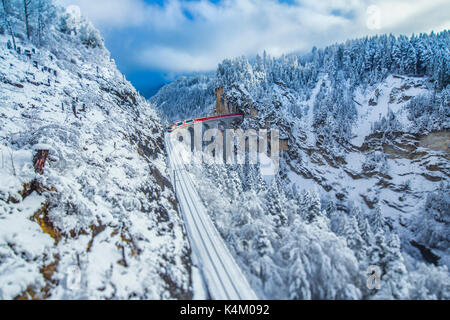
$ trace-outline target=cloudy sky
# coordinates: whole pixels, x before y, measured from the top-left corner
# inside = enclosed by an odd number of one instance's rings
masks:
[[[450,29],[450,1],[446,0],[293,0],[57,0],[65,6],[76,5],[85,14],[103,34],[107,46],[119,67],[141,92],[146,95],[153,93],[155,89],[179,75],[200,72],[213,71],[221,60],[242,55],[252,56],[265,50],[272,55],[309,50],[314,46],[320,47],[328,44],[362,36],[381,33],[408,34]]]

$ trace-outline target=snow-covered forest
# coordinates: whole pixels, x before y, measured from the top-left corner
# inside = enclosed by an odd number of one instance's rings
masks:
[[[251,59],[244,57],[226,60],[219,64],[216,74],[202,79],[202,83],[214,83],[214,89],[223,88],[226,101],[247,115],[240,128],[277,128],[287,143],[287,150],[282,152],[281,167],[277,176],[270,181],[265,178],[257,166],[207,165],[190,169],[197,182],[197,187],[216,225],[259,295],[268,298],[295,299],[450,299],[450,263],[449,240],[450,194],[448,180],[450,176],[449,153],[450,103],[450,32],[403,36],[384,35],[353,40],[320,49],[314,48],[308,54],[289,54],[276,59],[264,53]],[[202,115],[214,109],[215,90],[199,85],[197,76],[167,85],[151,101],[172,120]],[[382,274],[380,290],[367,288],[368,268],[371,264],[378,266]],[[190,106],[177,102],[189,92],[189,100],[200,103]]]
[[[0,299],[175,299],[192,298],[190,249],[167,171],[163,139],[164,129],[154,108],[140,95],[118,70],[105,46],[99,32],[81,15],[53,5],[50,0],[0,0],[0,295]]]
[[[210,75],[197,75],[188,77],[181,77],[160,89],[158,93],[149,99],[150,103],[157,107],[162,113],[163,118],[167,119],[169,123],[191,118],[195,115],[203,115],[209,113],[215,105],[215,79]]]

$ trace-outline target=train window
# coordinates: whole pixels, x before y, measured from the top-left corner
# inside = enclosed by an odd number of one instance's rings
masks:
[[[185,123],[188,124],[193,122],[193,120],[186,120]]]
[[[176,123],[177,126],[179,126],[183,125],[183,122],[180,122]]]

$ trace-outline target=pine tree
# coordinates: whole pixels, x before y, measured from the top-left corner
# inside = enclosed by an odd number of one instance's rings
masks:
[[[321,204],[319,195],[316,191],[310,192],[312,191],[306,191],[300,198],[299,203],[299,207],[302,213],[302,216],[306,221],[311,222],[316,221],[318,217],[324,217],[324,214],[321,209]]]
[[[232,167],[228,167],[227,171],[228,173],[226,179],[226,183],[228,192],[230,195],[232,200],[236,200],[240,198],[240,197],[243,192],[243,187],[237,171],[235,167],[234,166]]]
[[[310,285],[305,269],[305,261],[302,261],[298,256],[295,261],[291,267],[289,271],[289,299],[294,300],[307,300],[311,299],[311,292]]]
[[[375,209],[372,215],[371,226],[372,224],[372,229],[374,233],[384,233],[385,226],[385,222],[383,216],[381,212],[381,208],[379,204],[377,203],[375,207]]]
[[[14,50],[17,50],[15,34],[16,30],[15,25],[15,9],[13,1],[9,0],[1,0],[1,7],[0,14],[2,17],[2,19],[6,29],[8,29],[9,33],[10,33],[13,44]]]
[[[385,255],[384,248],[386,247],[385,238],[384,234],[380,232],[375,234],[374,241],[373,245],[372,245],[368,248],[367,253],[368,261],[369,265],[375,265],[381,268],[382,268],[383,261]]]
[[[336,207],[336,203],[335,205],[334,201],[330,200],[327,204],[325,211],[328,218],[330,218],[333,213],[337,210]]]
[[[417,46],[417,71],[419,75],[424,74],[428,74],[430,71],[430,67],[432,60],[433,54],[427,43],[421,39],[420,39]]]
[[[366,244],[370,246],[373,242],[373,234],[369,223],[367,218],[361,215],[359,219],[358,220],[358,224],[361,234],[362,237],[366,243]]]
[[[275,222],[275,225],[279,227],[286,223],[287,219],[287,215],[285,211],[284,204],[286,202],[286,198],[283,191],[279,189],[278,177],[272,179],[272,181],[266,195],[266,204],[268,212],[272,215]]]
[[[412,44],[410,43],[409,43],[407,51],[405,64],[406,66],[406,70],[405,70],[407,74],[414,75],[417,73],[417,59],[416,50]]]
[[[396,40],[392,50],[392,57],[396,71],[400,73],[403,73],[404,71],[403,56],[403,50],[401,44],[402,44],[400,40]]]
[[[273,253],[273,250],[272,245],[267,234],[263,229],[257,236],[257,238],[255,244],[255,248],[260,257],[262,257],[266,255],[269,255]]]
[[[450,189],[447,184],[442,183],[436,191],[431,193],[427,196],[424,209],[425,214],[418,217],[416,221],[416,227],[419,231],[418,236],[421,242],[430,247],[445,250],[449,247],[450,241],[448,236],[450,233]]]
[[[346,224],[344,228],[344,235],[346,239],[348,247],[353,250],[354,253],[360,263],[363,263],[366,257],[365,250],[365,242],[362,237],[359,229],[357,220],[355,216],[353,216],[348,219]]]
[[[409,290],[409,299],[420,300],[450,300],[450,278],[448,275],[448,270],[447,266],[436,267],[432,265],[427,265],[419,262],[417,270],[409,273],[408,281],[411,286]]]
[[[46,35],[48,30],[53,23],[56,15],[56,9],[53,5],[51,0],[37,0],[36,6],[37,16],[36,28],[37,32],[37,45],[42,46]]]
[[[30,17],[32,13],[32,7],[31,9],[32,1],[30,0],[23,0],[23,15],[26,28],[27,39],[30,40],[31,38],[31,28]]]
[[[258,165],[254,165],[246,164],[244,168],[244,176],[243,183],[246,187],[247,189],[251,189],[256,191],[258,193],[266,189],[265,183],[258,168]]]
[[[379,291],[376,295],[376,297],[385,298],[404,299],[408,297],[408,293],[407,272],[401,252],[400,238],[395,234],[391,234],[388,239],[387,243],[381,243],[380,246],[383,254],[379,263],[383,273],[381,277],[381,287]]]
[[[98,30],[93,26],[91,22],[86,20],[87,19],[83,19],[79,27],[79,31],[78,31],[80,39],[85,46],[90,48],[103,47],[104,40],[103,39]]]

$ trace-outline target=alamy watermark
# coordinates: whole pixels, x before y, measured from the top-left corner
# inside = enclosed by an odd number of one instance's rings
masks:
[[[202,124],[196,124],[190,127],[177,129],[168,136],[176,150],[182,152],[181,159],[186,164],[192,163],[223,164],[259,164],[261,170],[264,175],[274,175],[278,171],[280,158],[280,138],[279,130],[275,129],[268,130],[264,129],[257,130],[251,129],[246,130],[238,129],[204,129]]]
[[[381,29],[381,10],[379,6],[375,5],[370,5],[366,10],[366,25],[369,30],[377,30]]]
[[[370,289],[380,289],[381,283],[381,268],[375,265],[370,265],[367,270],[367,274],[369,275],[367,279],[367,287]]]

